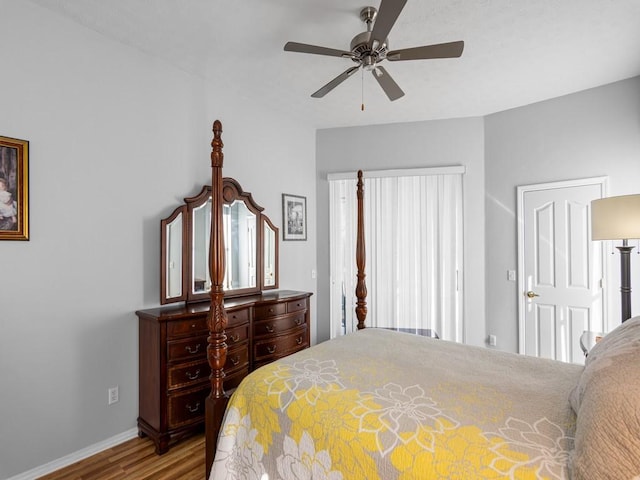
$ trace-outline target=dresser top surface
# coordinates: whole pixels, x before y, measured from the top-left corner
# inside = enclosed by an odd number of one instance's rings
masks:
[[[224,303],[226,310],[234,309],[279,302],[293,300],[306,297],[310,297],[313,293],[289,290],[268,290],[259,295],[252,295],[226,299]],[[139,310],[134,313],[140,317],[151,317],[161,321],[167,321],[189,316],[200,313],[206,314],[209,310],[210,302],[199,302],[192,304],[182,304],[178,306],[157,307],[143,310]]]

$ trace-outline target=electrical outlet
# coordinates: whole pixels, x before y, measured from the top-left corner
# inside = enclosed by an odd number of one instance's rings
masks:
[[[489,335],[489,345],[492,346],[496,346],[497,344],[497,339],[496,335]]]
[[[120,387],[117,386],[110,388],[108,390],[108,405],[111,405],[119,401],[119,388]]]

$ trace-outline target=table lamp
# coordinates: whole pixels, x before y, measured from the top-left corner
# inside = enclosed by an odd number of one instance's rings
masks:
[[[621,305],[622,323],[630,318],[631,314],[630,257],[630,252],[634,247],[628,245],[628,239],[640,239],[640,194],[609,197],[595,200],[591,202],[591,212],[592,240],[623,240],[623,245],[615,247],[620,250],[621,260]]]

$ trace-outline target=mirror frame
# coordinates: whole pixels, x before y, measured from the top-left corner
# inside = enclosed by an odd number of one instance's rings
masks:
[[[180,302],[192,303],[211,300],[209,291],[194,293],[193,288],[192,268],[193,264],[193,211],[207,202],[211,196],[211,185],[204,185],[197,195],[184,198],[185,204],[176,208],[169,217],[161,220],[161,278],[160,301],[161,305]],[[279,284],[279,230],[263,212],[264,208],[256,203],[250,192],[245,192],[237,181],[230,177],[224,177],[222,194],[225,205],[230,205],[236,200],[244,203],[249,211],[256,215],[256,283],[255,287],[225,290],[225,298],[231,298],[254,294],[258,294],[263,290],[277,289]],[[182,226],[182,291],[180,296],[167,297],[167,285],[168,259],[167,226],[178,217],[179,213],[183,213]],[[263,233],[265,224],[275,232],[275,266],[274,270],[275,278],[274,285],[265,286],[264,269],[264,250]]]

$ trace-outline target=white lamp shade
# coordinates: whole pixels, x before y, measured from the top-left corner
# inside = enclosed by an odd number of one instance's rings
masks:
[[[592,236],[592,240],[605,240],[640,239],[640,194],[611,197],[598,199],[591,202]]]

